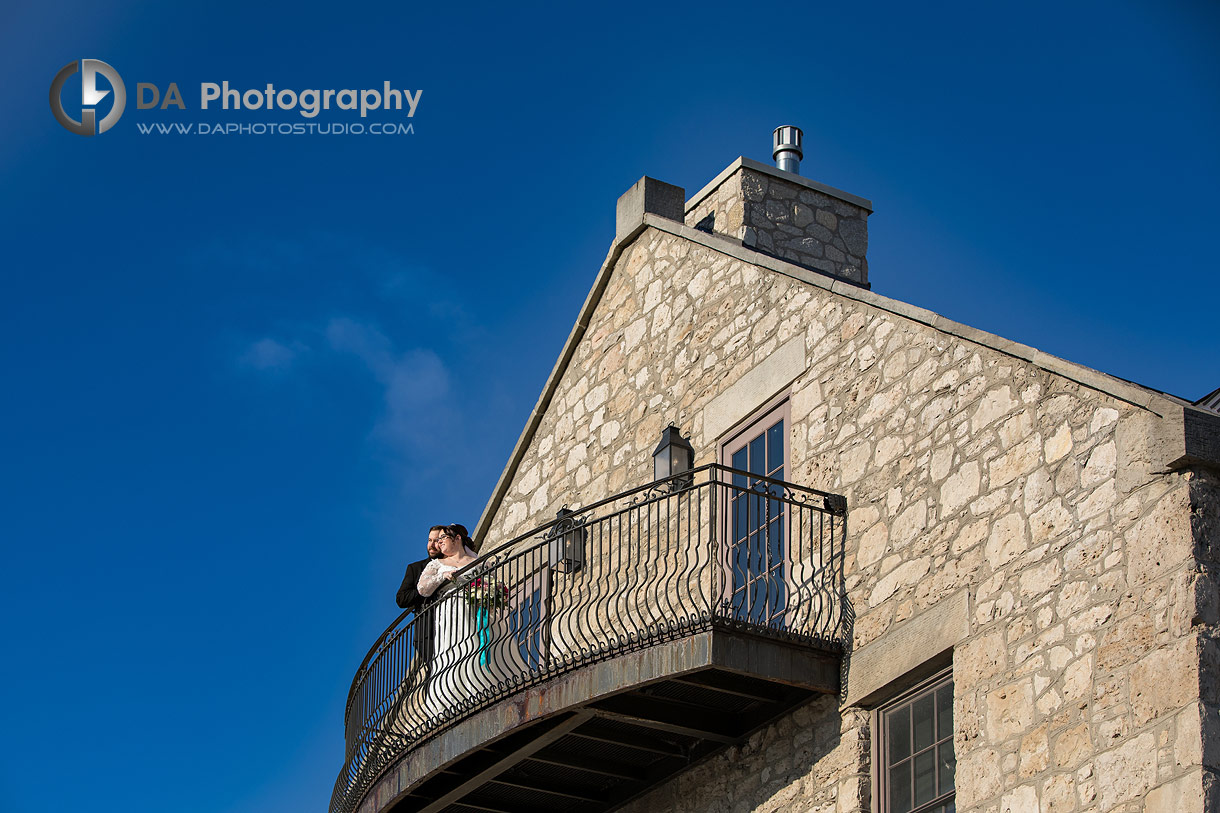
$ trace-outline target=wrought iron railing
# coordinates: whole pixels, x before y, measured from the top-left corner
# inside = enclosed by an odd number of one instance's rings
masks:
[[[558,519],[513,540],[468,566],[416,617],[404,612],[377,640],[354,677],[345,712],[346,755],[331,801],[331,813],[351,813],[378,775],[421,740],[497,700],[562,673],[632,650],[717,627],[733,628],[834,649],[844,645],[843,557],[846,505],[844,498],[718,465],[710,465],[614,496],[574,512],[561,511]]]

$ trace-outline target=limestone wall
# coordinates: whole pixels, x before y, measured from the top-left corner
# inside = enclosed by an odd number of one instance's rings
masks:
[[[1201,779],[1205,795],[1210,803],[1209,810],[1220,810],[1220,722],[1220,632],[1217,627],[1220,616],[1220,477],[1210,471],[1202,471],[1192,476],[1190,485],[1191,525],[1199,562],[1194,572],[1184,576],[1183,589],[1193,594],[1196,616],[1190,620],[1199,629],[1201,657],[1200,672],[1200,738],[1191,733],[1184,747],[1200,747],[1199,753],[1189,753],[1190,760],[1201,763]],[[1184,793],[1192,793],[1197,784],[1192,775],[1185,780]]]
[[[676,235],[647,228],[619,259],[600,304],[502,503],[489,523],[488,547],[548,520],[563,503],[576,508],[651,479],[651,451],[668,421],[690,431],[700,464],[715,460],[717,438],[705,433],[705,412],[715,397],[799,336],[808,366],[791,385],[790,480],[848,497],[847,587],[857,615],[853,646],[861,652],[948,597],[968,590],[968,635],[953,650],[959,812],[1197,810],[1216,755],[1203,753],[1201,729],[1215,723],[1220,672],[1199,673],[1199,651],[1214,652],[1215,599],[1200,584],[1191,546],[1216,525],[1215,512],[1192,519],[1191,505],[1216,492],[1210,475],[1162,472],[1141,451],[1157,415],[1013,357],[731,257]],[[642,800],[637,810],[773,810],[799,798],[802,810],[868,811],[868,714],[822,701],[756,735],[732,760],[722,756]],[[740,404],[742,418],[776,393],[758,392]]]
[[[686,225],[736,238],[766,253],[863,284],[867,282],[867,209],[769,173],[742,166],[691,207],[686,216]]]
[[[858,711],[840,712],[834,699],[824,698],[807,705],[751,736],[745,744],[725,751],[622,809],[623,813],[652,813],[660,810],[675,813],[737,813],[744,810],[760,813],[835,813],[868,810],[869,786],[867,767],[869,748],[869,714]]]

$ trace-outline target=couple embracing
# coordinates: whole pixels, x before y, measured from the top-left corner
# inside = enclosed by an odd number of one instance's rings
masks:
[[[450,600],[441,600],[461,586],[454,579],[458,571],[475,561],[477,557],[466,528],[459,524],[431,526],[427,546],[428,558],[413,563],[408,566],[396,597],[398,606],[412,611],[416,617],[416,659],[411,672],[427,669],[423,682],[426,694],[425,705],[430,715],[440,715],[468,696],[482,677],[477,671],[480,646],[474,613],[468,602],[455,597]]]
[[[455,573],[475,560],[477,556],[466,528],[460,524],[435,525],[430,528],[427,543],[427,558],[411,563],[407,568],[396,597],[399,608],[408,609],[418,615],[439,596],[437,589],[451,582]]]

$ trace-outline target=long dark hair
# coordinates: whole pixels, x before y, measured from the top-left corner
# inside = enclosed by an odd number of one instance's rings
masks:
[[[475,545],[470,537],[467,529],[464,525],[455,523],[444,527],[444,530],[446,534],[456,537],[466,546],[475,551]]]

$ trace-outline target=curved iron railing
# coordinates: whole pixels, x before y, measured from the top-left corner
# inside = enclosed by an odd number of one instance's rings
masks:
[[[497,700],[568,671],[631,650],[716,627],[735,628],[831,648],[843,647],[845,614],[843,566],[846,506],[844,498],[718,465],[709,465],[608,498],[574,512],[561,511],[558,519],[518,537],[466,567],[418,616],[402,613],[374,644],[354,677],[345,712],[345,761],[331,800],[331,813],[351,813],[378,776],[416,743]]]

